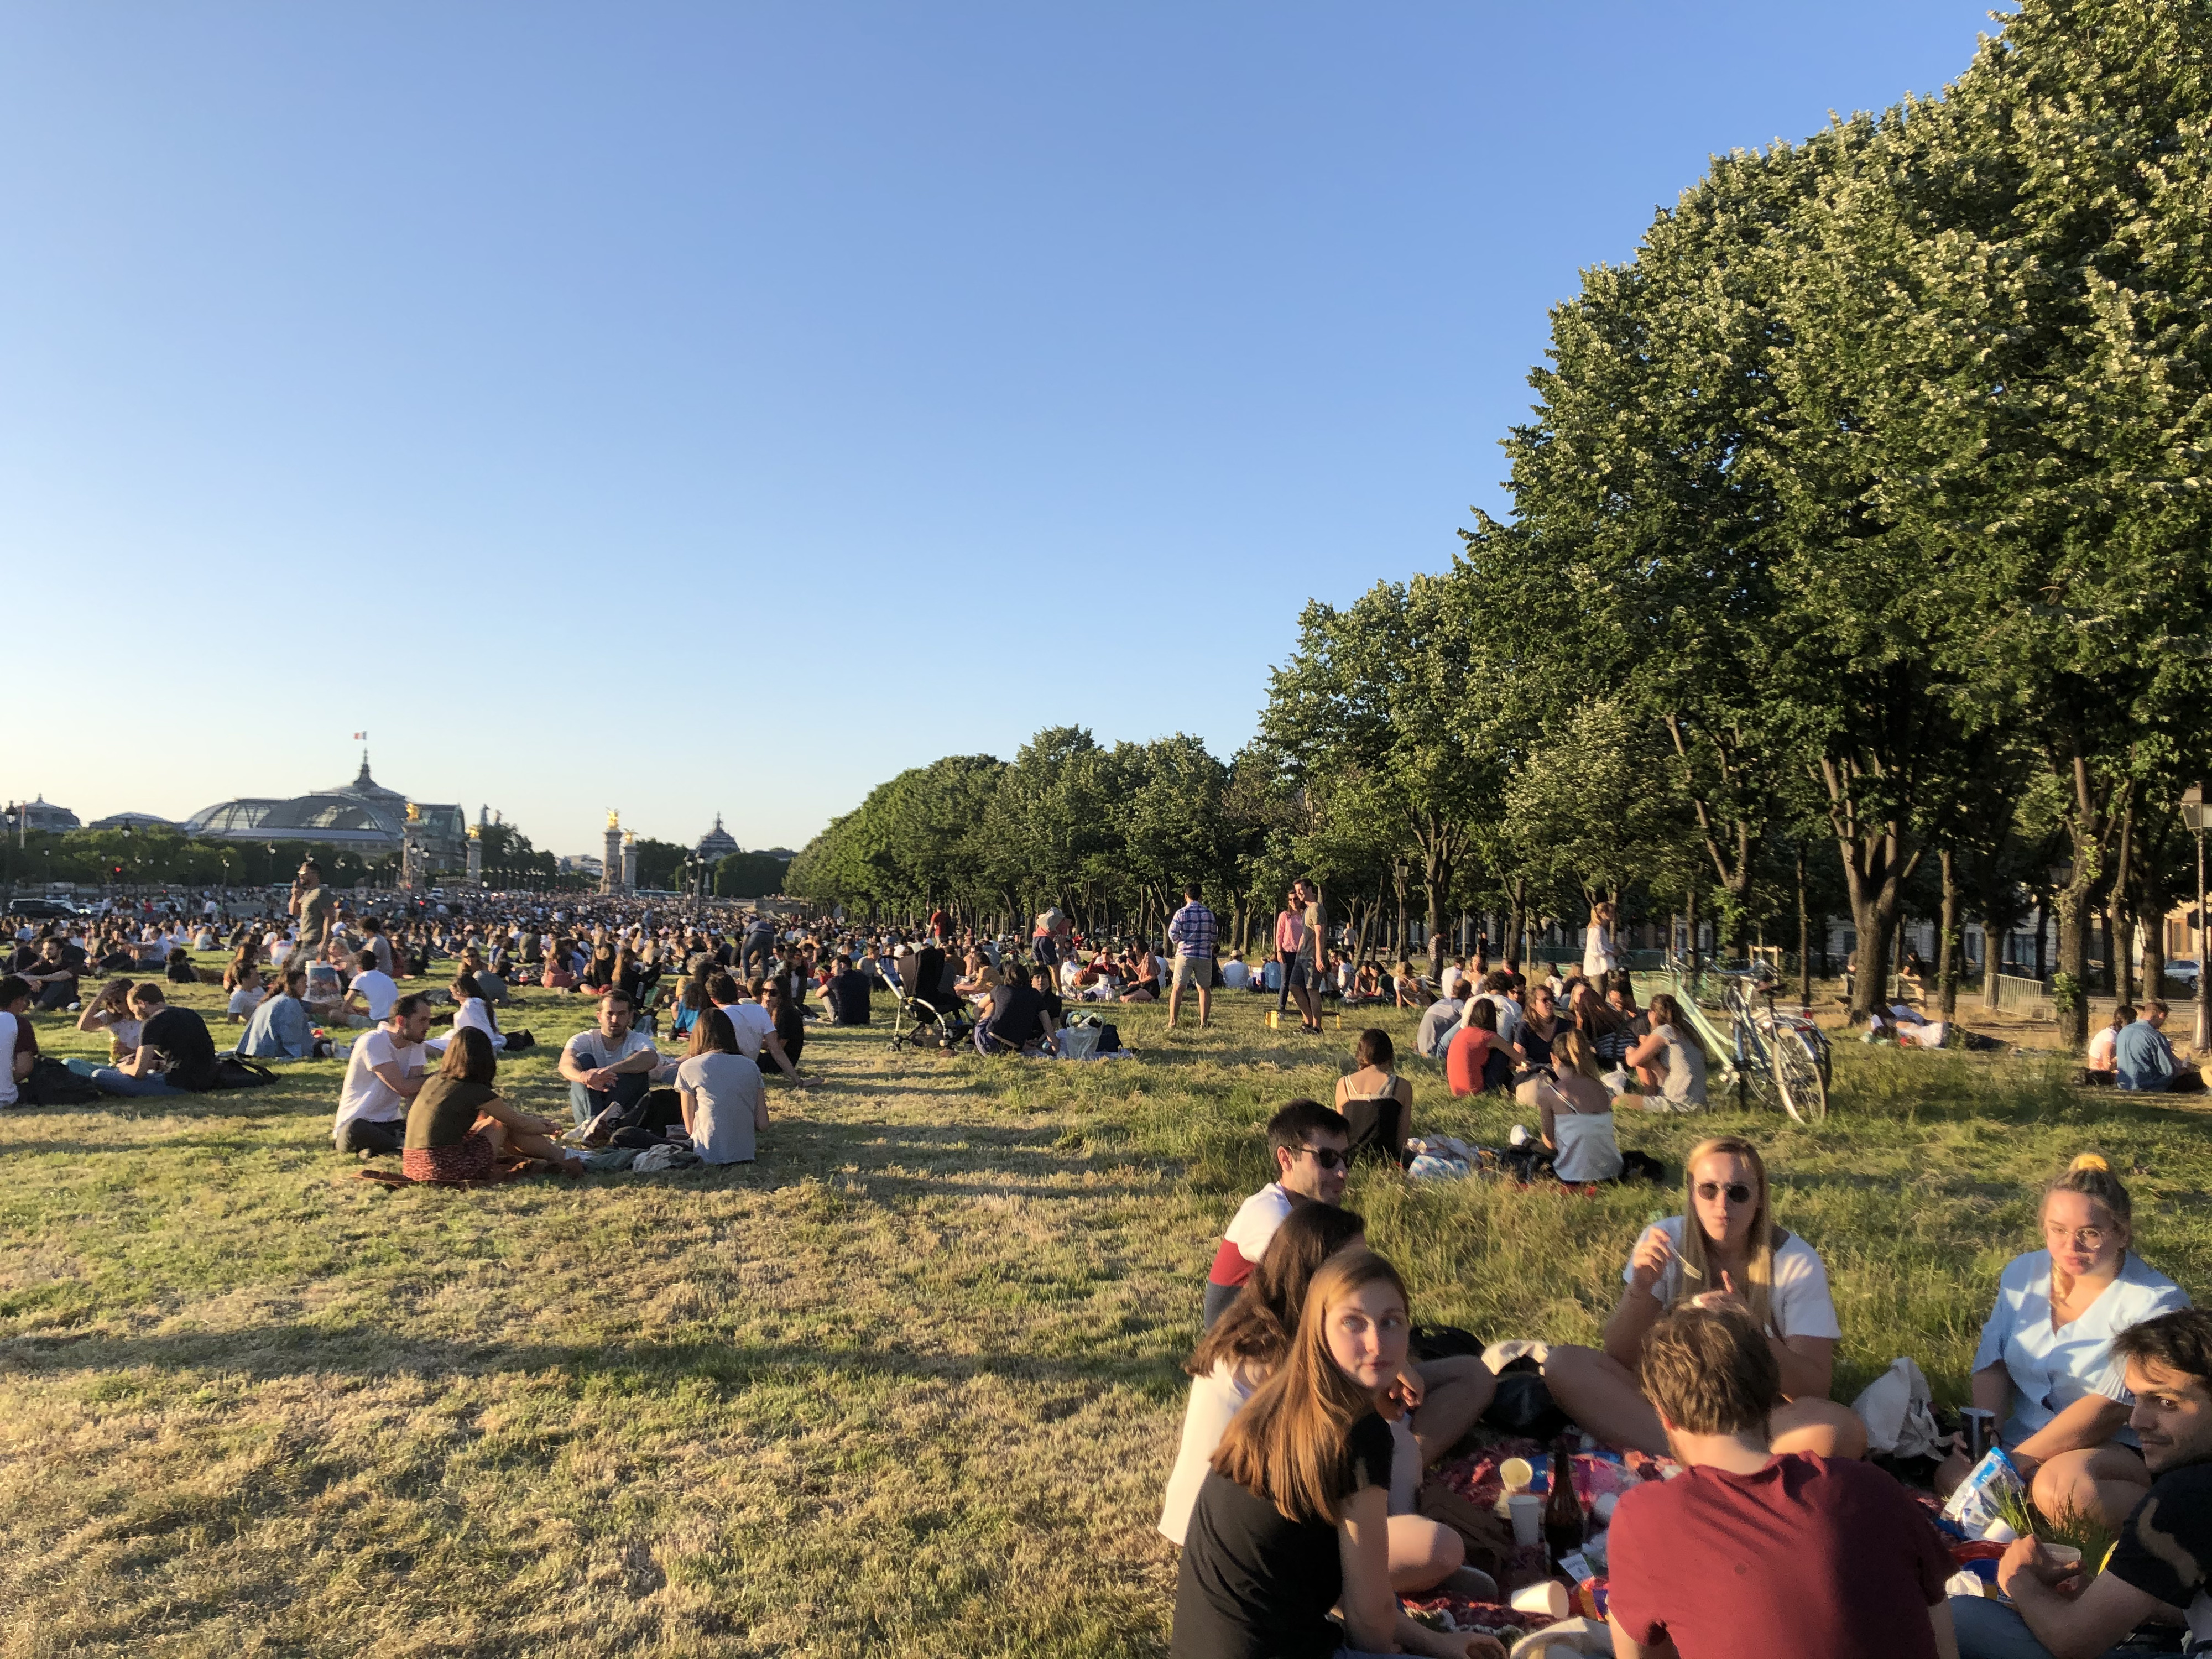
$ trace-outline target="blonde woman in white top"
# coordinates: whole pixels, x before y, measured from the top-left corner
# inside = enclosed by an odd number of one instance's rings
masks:
[[[1538,1077],[1529,1086],[1540,1113],[1542,1143],[1554,1152],[1554,1174],[1565,1182],[1607,1182],[1618,1178],[1626,1166],[1616,1139],[1611,1095],[1601,1079],[1595,1054],[1579,1032],[1566,1029],[1553,1042],[1554,1074]]]
[[[1601,900],[1593,904],[1587,927],[1583,968],[1584,975],[1595,982],[1602,984],[1605,977],[1619,965],[1614,933],[1615,908],[1611,902]]]

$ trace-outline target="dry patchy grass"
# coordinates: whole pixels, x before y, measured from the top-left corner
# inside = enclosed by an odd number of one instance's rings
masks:
[[[775,1121],[757,1167],[454,1192],[375,1188],[328,1149],[337,1062],[293,1066],[278,1090],[0,1117],[0,1651],[10,1656],[279,1654],[1158,1654],[1172,1601],[1173,1553],[1151,1529],[1182,1410],[1178,1361],[1195,1336],[1200,1280],[1229,1208],[1267,1173],[1256,1127],[1285,1098],[1327,1092],[1351,1038],[1275,1036],[1254,998],[1233,999],[1218,1031],[1165,1037],[1158,1008],[1120,1011],[1143,1061],[1079,1066],[890,1054],[881,1031],[819,1033],[807,1050],[819,1087],[772,1097]],[[1836,1114],[1821,1133],[1730,1114],[1626,1125],[1624,1139],[1671,1158],[1716,1127],[1749,1128],[1773,1149],[1783,1216],[1826,1254],[1846,1331],[1844,1387],[1911,1352],[1954,1398],[1997,1268],[2027,1241],[2033,1182],[2084,1145],[2139,1169],[2145,1253],[2192,1289],[2208,1283],[2212,1234],[2200,1218],[2205,1119],[2185,1110],[2077,1097],[2038,1060],[1846,1050]],[[1424,1188],[1365,1171],[1348,1198],[1414,1283],[1419,1314],[1492,1334],[1588,1337],[1610,1304],[1630,1235],[1671,1198],[1643,1188],[1589,1197],[1477,1182]],[[1443,1106],[1434,1068],[1421,1065],[1418,1126],[1498,1141],[1511,1118],[1501,1106]],[[550,1044],[502,1072],[525,1105],[563,1109]],[[505,1021],[556,1040],[585,1021],[580,1000],[533,994]],[[49,1049],[89,1049],[56,1017],[40,1023]]]

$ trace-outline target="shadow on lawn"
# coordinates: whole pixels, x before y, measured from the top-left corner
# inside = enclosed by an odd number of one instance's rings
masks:
[[[538,1345],[416,1338],[372,1326],[336,1330],[280,1325],[161,1337],[27,1336],[0,1342],[0,1374],[49,1375],[70,1371],[204,1371],[264,1380],[326,1372],[367,1377],[565,1374],[575,1389],[659,1387],[705,1381],[734,1390],[820,1376],[962,1382],[986,1376],[1017,1382],[1077,1385],[1093,1394],[1123,1386],[1164,1401],[1183,1388],[1182,1346],[1146,1355],[1060,1358],[1018,1353],[960,1355],[915,1352],[896,1347],[840,1349],[803,1344],[658,1341]]]

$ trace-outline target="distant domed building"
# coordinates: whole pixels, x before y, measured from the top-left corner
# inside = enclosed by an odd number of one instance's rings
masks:
[[[717,812],[712,830],[702,837],[696,850],[700,856],[709,860],[717,861],[740,851],[738,842],[725,830],[721,816]]]
[[[293,799],[241,798],[216,804],[193,815],[182,828],[194,838],[233,842],[306,841],[356,848],[370,857],[397,854],[402,847],[409,797],[374,781],[365,749],[359,773],[350,783]],[[466,855],[466,819],[459,804],[416,804],[430,868],[464,866]]]
[[[41,794],[34,802],[21,805],[17,810],[25,815],[28,829],[33,831],[59,832],[81,828],[80,820],[72,810],[45,802]]]
[[[183,827],[172,820],[149,813],[127,811],[113,814],[94,821],[87,827],[94,830],[179,830]]]

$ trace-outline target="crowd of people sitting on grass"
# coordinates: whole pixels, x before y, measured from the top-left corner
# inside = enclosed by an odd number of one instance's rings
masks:
[[[1530,1411],[1529,1387],[1601,1456],[1641,1455],[1657,1480],[1625,1485],[1603,1546],[1606,1629],[1572,1651],[1848,1659],[1936,1655],[2002,1659],[2208,1650],[2212,1632],[2212,1320],[2136,1251],[2130,1194],[2101,1158],[2084,1154],[2040,1194],[2035,1247],[2005,1267],[1966,1382],[2035,1516],[2089,1522],[2118,1540],[2107,1560],[2081,1563],[2028,1534],[2004,1545],[1994,1574],[2008,1600],[1959,1593],[1958,1558],[1934,1516],[1971,1474],[1963,1449],[1935,1465],[1921,1498],[1866,1458],[1867,1425],[1830,1395],[1841,1328],[1822,1255],[1777,1219],[1774,1192],[1759,1147],[1735,1135],[1702,1140],[1684,1160],[1682,1213],[1653,1220],[1628,1245],[1619,1297],[1595,1346],[1503,1334],[1478,1354],[1417,1351],[1406,1285],[1341,1205],[1368,1115],[1296,1100],[1266,1126],[1277,1177],[1238,1206],[1209,1269],[1180,1443],[1165,1489],[1158,1529],[1181,1549],[1171,1651],[1181,1656],[1499,1652],[1491,1636],[1416,1621],[1399,1597],[1487,1605],[1555,1568],[1425,1484],[1516,1382],[1514,1413]],[[1371,1054],[1348,1106],[1395,1098],[1386,1054]]]

